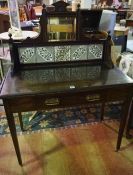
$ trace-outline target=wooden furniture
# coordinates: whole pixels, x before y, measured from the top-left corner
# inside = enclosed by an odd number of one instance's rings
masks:
[[[127,125],[126,136],[128,138],[133,138],[133,135],[130,134],[131,126],[131,125],[133,122],[133,99],[132,99],[129,112],[129,117]]]
[[[70,4],[65,2],[61,0],[59,1],[58,1],[52,4],[55,8],[55,11],[58,12],[63,12],[67,11],[67,6],[71,5]]]
[[[10,27],[10,23],[9,14],[8,8],[0,8],[0,33],[7,32],[8,31]],[[34,27],[33,24],[26,21],[19,22],[21,23],[21,29],[24,30],[29,30],[29,31],[33,30]]]
[[[129,27],[133,27],[133,19],[126,19],[126,26]],[[133,30],[132,32],[132,37],[133,35]]]
[[[41,35],[39,35],[44,37],[40,39],[44,40],[42,41],[60,40],[76,40],[76,13],[74,12],[69,12],[66,10],[66,6],[62,6],[61,10],[60,7],[56,6],[55,11],[47,11],[46,7],[44,4],[43,7],[42,14],[40,19],[41,31]],[[62,1],[58,1],[58,3],[59,5],[63,3],[68,4]]]
[[[38,5],[42,5],[42,0],[32,0],[35,2],[32,4]]]
[[[22,161],[18,142],[13,113],[20,113],[26,111],[40,110],[72,106],[76,106],[85,104],[101,102],[102,103],[101,110],[101,120],[103,120],[104,106],[104,102],[119,101],[123,101],[122,113],[118,135],[116,150],[120,149],[121,142],[127,118],[128,110],[132,95],[133,81],[116,68],[110,69],[107,68],[105,50],[104,51],[108,38],[96,40],[92,39],[88,41],[48,42],[40,42],[40,39],[28,39],[22,43],[10,40],[12,44],[11,50],[12,66],[3,82],[0,97],[3,101],[10,130],[19,164],[22,165]],[[94,51],[96,47],[101,48],[96,51]],[[21,121],[21,115],[20,117],[20,123]]]
[[[45,20],[47,21],[47,31],[45,29],[45,32],[47,32],[46,36],[47,36],[47,40],[72,40],[76,39],[76,14],[73,12],[49,12],[47,13],[46,11],[46,16]]]
[[[108,66],[110,68],[112,68],[111,53],[111,48],[112,42],[111,37],[108,33],[104,31],[100,31],[99,28],[100,21],[102,13],[102,10],[100,9],[94,9],[90,10],[84,9],[80,9],[80,7],[78,4],[78,8],[76,14],[76,40],[91,40],[92,38],[97,40],[98,38],[103,39],[107,36],[111,38],[108,40],[108,44],[106,44],[106,48],[104,50],[106,57],[107,62],[109,63]]]
[[[7,0],[0,0],[0,6],[3,7],[7,7],[8,5],[8,4]]]
[[[43,19],[43,14],[40,21],[41,27],[40,35],[35,39],[28,39],[22,42],[10,40],[10,46],[12,66],[4,80],[1,87],[0,97],[3,101],[4,106],[11,135],[17,156],[19,164],[22,165],[22,161],[15,125],[13,114],[15,113],[19,113],[20,125],[22,126],[21,112],[30,111],[36,111],[48,109],[75,106],[93,103],[101,103],[101,120],[103,120],[104,108],[105,102],[119,101],[123,102],[121,119],[116,147],[117,152],[120,148],[123,134],[127,118],[127,115],[130,102],[133,95],[133,81],[118,69],[113,67],[110,56],[108,57],[110,50],[110,36],[101,39],[93,36],[90,36],[84,40],[80,39],[73,41],[65,41],[47,42],[43,32],[45,27]]]
[[[7,32],[8,32],[9,28],[10,28],[9,15],[7,14],[0,14],[0,33]],[[20,22],[21,26],[22,31],[23,30],[27,30],[32,31],[34,27],[32,23],[28,23],[28,21],[26,24],[26,20],[25,22]]]
[[[9,15],[7,14],[2,14],[1,12],[0,17],[0,33],[8,31],[8,30],[10,27],[9,19]]]
[[[34,7],[33,5],[34,10],[35,8],[36,17],[39,18],[41,16],[42,12],[42,6],[36,6]]]
[[[97,34],[100,33],[99,29],[99,25],[102,13],[102,12],[101,8],[100,10],[94,9],[91,10],[81,9],[78,6],[77,15],[77,38],[80,39],[84,39],[88,36],[86,35],[90,35],[94,37],[96,36],[93,36]]]
[[[120,26],[115,26],[114,31],[114,35],[115,39],[114,37],[114,43],[117,45],[122,45],[122,47],[121,52],[125,52],[127,47],[127,40],[129,28],[128,27]]]
[[[116,10],[117,14],[117,18],[116,19],[117,23],[119,23],[121,19],[126,19],[127,15],[127,13],[128,9],[118,9]]]
[[[47,12],[47,10],[43,6],[42,15],[40,21],[40,25],[44,28],[41,28],[41,33],[43,33],[43,39],[44,41],[57,40],[80,40],[87,39],[92,37],[97,38],[103,34],[103,32],[99,30],[99,25],[102,12],[102,10],[87,10],[79,9],[79,7],[78,5],[78,10],[75,12],[71,12],[66,10],[64,11],[53,11]]]
[[[133,27],[133,20],[131,19],[126,19],[126,26],[128,26]]]

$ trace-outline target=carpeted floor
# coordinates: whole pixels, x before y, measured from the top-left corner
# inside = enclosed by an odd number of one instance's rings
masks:
[[[96,104],[98,105],[93,105],[69,108],[65,109],[58,109],[42,112],[44,111],[38,112],[31,112],[23,113],[23,122],[25,131],[36,131],[44,129],[51,129],[65,127],[69,127],[73,125],[79,125],[87,123],[96,122],[98,122],[100,119],[100,104]],[[107,106],[106,104],[105,111],[104,120],[115,119],[119,119],[121,110],[121,106],[120,105],[108,104]],[[9,134],[9,130],[7,122],[4,111],[1,110],[0,116],[0,133],[1,137],[3,135]],[[19,120],[17,114],[15,114],[15,119],[17,132],[20,133],[21,131]],[[34,116],[34,117],[32,120],[31,117]]]

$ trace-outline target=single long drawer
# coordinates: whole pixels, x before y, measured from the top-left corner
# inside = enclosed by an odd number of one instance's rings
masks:
[[[12,112],[17,112],[37,110],[42,110],[56,108],[66,107],[75,106],[92,103],[105,102],[113,101],[124,100],[127,98],[128,92],[123,88],[114,89],[112,88],[108,88],[104,90],[103,89],[99,90],[82,92],[75,92],[75,91],[63,93],[51,94],[46,95],[44,94],[32,95],[22,96],[14,98],[8,99],[8,106],[9,104]]]
[[[12,112],[17,112],[35,110],[41,110],[48,109],[65,107],[83,105],[83,104],[94,103],[99,102],[103,100],[103,96],[101,92],[95,92],[91,93],[83,92],[78,93],[69,93],[44,95],[27,96],[17,97],[15,99],[8,99],[8,102],[10,106]]]

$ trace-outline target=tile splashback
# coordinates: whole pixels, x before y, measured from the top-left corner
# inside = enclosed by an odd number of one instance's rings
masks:
[[[89,45],[78,45],[60,46],[53,46],[37,47],[25,48],[21,48],[19,49],[20,61],[22,63],[40,63],[51,62],[70,61],[87,60],[98,59],[102,59],[103,47],[103,45],[101,44],[93,45],[95,44],[91,44]]]

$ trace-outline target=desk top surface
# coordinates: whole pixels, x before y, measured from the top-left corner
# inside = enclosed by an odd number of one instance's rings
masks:
[[[30,95],[45,94],[62,93],[84,91],[91,91],[99,89],[105,89],[109,87],[117,87],[122,85],[126,86],[129,85],[133,86],[133,80],[124,74],[119,70],[117,68],[109,69],[102,68],[99,66],[90,66],[86,65],[84,66],[67,67],[53,68],[49,68],[34,70],[26,70],[22,71],[19,74],[12,77],[10,71],[8,72],[2,87],[0,97],[2,98],[6,98],[16,96]]]

